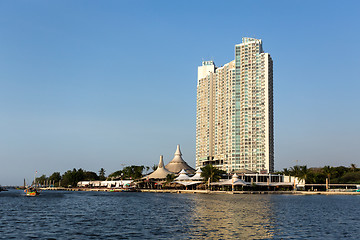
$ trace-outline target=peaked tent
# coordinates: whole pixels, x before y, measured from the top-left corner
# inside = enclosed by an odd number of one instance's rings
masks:
[[[194,181],[197,180],[201,181],[205,178],[201,177],[202,170],[199,168],[198,168],[194,176],[193,175],[190,179]]]
[[[173,180],[177,181],[187,181],[192,179],[189,177],[184,169],[182,169],[181,172],[180,172],[178,177]]]
[[[167,167],[164,167],[163,158],[163,157],[161,154],[158,167],[155,171],[148,175],[143,178],[144,179],[166,179],[167,175],[170,174],[174,174],[165,168]]]
[[[231,177],[233,178],[228,180],[217,182],[211,183],[211,185],[221,185],[219,186],[228,185],[241,185],[243,186],[250,185],[250,183],[248,183],[240,179],[239,179],[237,174],[235,174]]]
[[[174,157],[165,167],[170,171],[177,174],[178,173],[183,169],[184,169],[189,173],[193,173],[196,171],[186,163],[182,158],[182,154],[180,150],[180,145],[177,145],[177,149],[174,155],[175,155]]]

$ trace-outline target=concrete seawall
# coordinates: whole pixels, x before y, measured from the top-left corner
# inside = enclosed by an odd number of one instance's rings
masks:
[[[344,192],[330,191],[326,192],[318,191],[220,191],[198,190],[187,190],[165,189],[139,189],[138,192],[161,193],[186,194],[277,194],[300,195],[360,195],[360,192]],[[67,188],[57,187],[55,188],[41,188],[41,190],[67,191],[94,191],[98,192],[100,191],[105,192],[109,192],[113,190],[109,188]]]

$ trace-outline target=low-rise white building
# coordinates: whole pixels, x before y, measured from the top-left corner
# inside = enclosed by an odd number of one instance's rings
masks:
[[[111,181],[82,181],[78,182],[77,186],[80,187],[98,187],[115,188],[122,188],[122,187],[131,185],[133,182],[133,180],[115,180]]]

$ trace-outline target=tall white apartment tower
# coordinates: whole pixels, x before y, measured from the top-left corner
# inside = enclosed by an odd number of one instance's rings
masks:
[[[197,97],[196,142],[196,168],[211,164],[228,172],[240,170],[248,170],[261,173],[274,172],[274,145],[273,122],[273,63],[269,53],[263,52],[261,39],[243,38],[241,44],[235,45],[235,59],[221,67],[216,67],[213,61],[204,61],[198,68]]]

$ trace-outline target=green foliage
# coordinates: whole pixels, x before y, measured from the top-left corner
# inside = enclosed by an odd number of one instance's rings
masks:
[[[104,168],[101,168],[99,172],[99,180],[103,181],[107,178],[105,176],[105,172],[106,172]]]
[[[344,182],[349,183],[360,183],[360,172],[358,171],[354,172],[351,170],[352,171],[345,173],[341,178],[340,176],[339,182],[344,183]]]
[[[158,166],[159,165],[155,164],[151,167],[154,172],[158,167]]]
[[[143,177],[143,172],[145,169],[145,167],[144,166],[140,166],[132,165],[133,166],[128,166],[123,169],[124,170],[119,170],[115,172],[110,174],[108,177],[108,179],[114,178],[118,178],[120,177],[124,179],[141,179],[139,178]]]
[[[210,181],[213,182],[218,182],[221,177],[221,175],[226,174],[226,172],[217,168],[210,164],[200,169],[202,170],[201,177],[203,177],[205,182],[210,178]]]
[[[166,182],[169,183],[173,181],[174,181],[175,177],[175,175],[173,174],[168,174],[166,177]]]
[[[307,168],[307,165],[301,166],[297,166],[299,165],[294,166],[289,169],[285,168],[283,169],[282,174],[294,176],[305,180],[309,184],[325,184],[327,177],[331,183],[360,183],[360,173],[358,169],[355,164],[351,164],[351,166],[349,167],[340,166],[338,167],[325,166],[322,168]]]
[[[144,166],[139,166],[131,165],[133,166],[129,166],[125,167],[122,171],[123,173],[123,177],[126,179],[139,179],[143,176],[143,172],[145,168]]]
[[[123,174],[122,170],[118,170],[118,171],[111,173],[108,177],[108,179],[117,178],[121,177]]]
[[[45,176],[47,175],[43,175],[41,176],[36,178],[36,180],[35,181],[37,185],[39,182],[39,184],[43,184],[49,179]]]
[[[61,180],[61,176],[60,172],[54,172],[49,178],[50,181],[54,181],[56,183],[60,181]]]
[[[83,181],[85,179],[85,175],[83,170],[81,168],[77,170],[75,168],[71,171],[72,170],[69,170],[62,175],[62,177],[61,186],[66,187],[70,186],[75,187],[79,181]]]
[[[350,164],[350,167],[353,172],[357,171],[357,167],[356,164]]]
[[[100,177],[94,172],[89,171],[85,171],[84,174],[83,180],[87,181],[91,181],[100,180]]]

